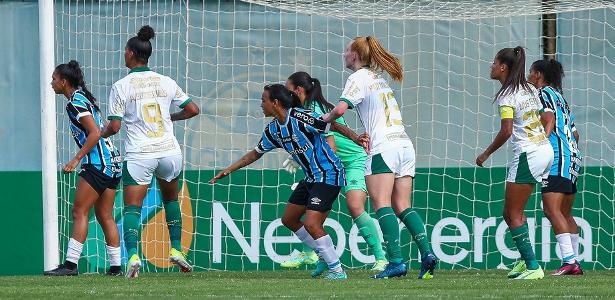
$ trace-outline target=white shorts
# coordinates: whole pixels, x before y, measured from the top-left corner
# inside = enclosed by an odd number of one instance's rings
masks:
[[[147,185],[151,183],[153,176],[160,179],[170,182],[175,179],[180,175],[182,168],[182,155],[175,155],[166,157],[149,159],[139,159],[125,160],[123,167],[123,183],[126,185]]]
[[[365,176],[369,175],[389,173],[395,174],[395,178],[398,178],[408,176],[415,177],[415,166],[416,160],[415,155],[415,151],[413,147],[400,147],[386,150],[384,152],[368,156],[366,162],[366,169]]]
[[[508,173],[506,181],[521,184],[534,184],[542,182],[543,179],[547,179],[554,157],[554,153],[551,144],[547,144],[537,148],[537,149],[530,152],[523,152],[516,154],[509,167]]]

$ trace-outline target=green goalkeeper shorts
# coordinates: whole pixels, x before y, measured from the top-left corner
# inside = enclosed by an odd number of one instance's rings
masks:
[[[346,186],[344,186],[343,192],[346,193],[352,190],[361,190],[367,193],[365,178],[365,164],[366,156],[359,156],[358,158],[352,161],[342,161],[345,169],[346,175]]]

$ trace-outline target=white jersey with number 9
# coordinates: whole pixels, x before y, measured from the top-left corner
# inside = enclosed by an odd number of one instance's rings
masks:
[[[347,80],[341,99],[348,104],[350,108],[356,108],[360,119],[370,137],[370,155],[378,154],[388,149],[400,147],[413,147],[412,143],[407,134],[404,127],[399,106],[392,90],[385,79],[379,74],[367,68],[362,68],[351,74]]]
[[[108,120],[121,120],[126,124],[127,132],[125,143],[126,159],[146,159],[166,157],[182,153],[173,131],[173,124],[170,117],[170,105],[173,104],[181,108],[185,107],[191,100],[181,89],[173,79],[152,71],[145,67],[135,68],[125,77],[113,84],[109,97],[109,105]]]

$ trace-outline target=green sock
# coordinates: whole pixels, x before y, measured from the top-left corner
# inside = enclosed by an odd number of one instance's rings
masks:
[[[422,257],[433,252],[430,246],[429,241],[427,237],[424,224],[421,218],[414,209],[408,208],[401,213],[399,217],[409,231],[414,241],[418,247]]]
[[[376,260],[385,260],[386,258],[379,236],[374,219],[370,217],[367,212],[363,212],[360,216],[355,219],[354,221],[357,225],[360,234],[365,240],[373,252]]]
[[[166,201],[163,202],[165,211],[166,222],[168,227],[169,235],[171,243],[171,247],[177,250],[182,251],[181,241],[182,227],[182,220],[180,207],[179,203],[177,199]]]
[[[140,222],[141,214],[141,207],[139,206],[125,205],[124,210],[124,215],[123,228],[125,245],[127,250],[128,255],[129,259],[132,255],[137,254],[137,244],[140,239],[140,232],[141,226]]]
[[[376,213],[381,228],[383,233],[383,236],[389,261],[395,263],[401,263],[403,259],[402,258],[400,243],[400,239],[399,230],[398,220],[392,208],[390,207],[381,207]]]
[[[511,228],[510,232],[518,250],[520,253],[522,258],[525,260],[527,268],[531,270],[539,269],[539,265],[536,260],[535,255],[530,242],[527,223],[525,223],[521,226],[516,228]]]

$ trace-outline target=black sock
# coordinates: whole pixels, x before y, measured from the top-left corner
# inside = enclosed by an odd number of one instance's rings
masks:
[[[109,271],[112,272],[117,272],[121,271],[121,266],[110,266]]]
[[[77,264],[74,263],[69,261],[65,261],[64,264],[65,267],[70,269],[73,270],[77,269]]]

